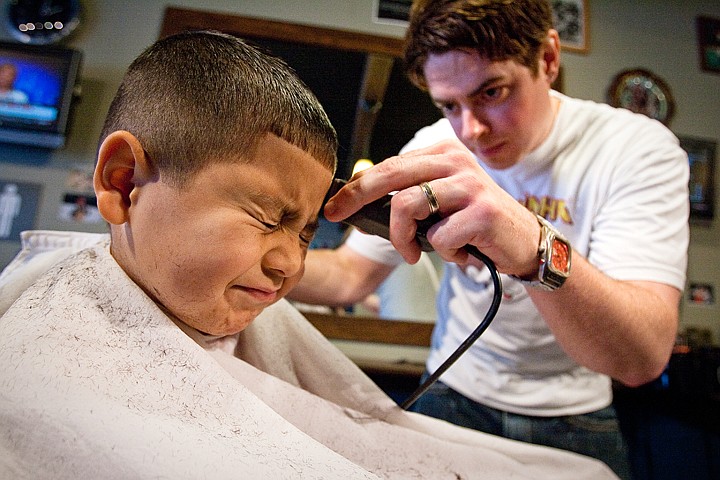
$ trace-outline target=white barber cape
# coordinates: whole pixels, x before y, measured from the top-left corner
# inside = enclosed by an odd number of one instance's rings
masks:
[[[195,479],[257,478],[262,479],[464,478],[513,479],[591,479],[616,478],[603,463],[579,455],[503,439],[402,410],[284,300],[265,310],[242,334],[214,339],[177,324],[128,278],[109,253],[107,241],[62,259],[21,294],[0,320],[0,478]],[[17,294],[23,270],[38,276],[43,269],[26,269],[14,261],[0,279],[0,300],[6,304]]]

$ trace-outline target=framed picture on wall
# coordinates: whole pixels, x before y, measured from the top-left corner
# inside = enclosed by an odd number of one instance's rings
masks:
[[[10,180],[0,179],[0,241],[20,241],[20,232],[34,228],[42,189],[42,185],[38,184]]]
[[[720,18],[713,18],[700,15],[697,19],[697,31],[698,45],[701,68],[706,71],[720,73]]]
[[[412,0],[374,0],[374,11],[373,20],[378,23],[389,23],[403,25],[408,25],[409,14],[412,3]]]
[[[689,189],[690,213],[691,219],[710,220],[714,217],[715,190],[714,183],[715,158],[717,143],[710,140],[692,137],[678,136],[681,146],[688,154],[690,170]]]
[[[553,22],[555,27],[559,34],[562,49],[575,52],[586,53],[589,51],[589,17],[588,4],[589,0],[551,0],[551,5],[553,12]]]
[[[715,305],[715,297],[713,291],[713,287],[711,284],[703,283],[691,283],[688,292],[688,299],[692,305]]]

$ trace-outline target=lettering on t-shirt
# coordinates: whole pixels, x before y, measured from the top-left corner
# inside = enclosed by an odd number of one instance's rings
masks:
[[[519,200],[526,208],[548,220],[553,222],[559,220],[571,226],[574,222],[567,205],[566,201],[561,199],[557,199],[547,196],[542,197],[530,196],[526,196],[525,200]]]

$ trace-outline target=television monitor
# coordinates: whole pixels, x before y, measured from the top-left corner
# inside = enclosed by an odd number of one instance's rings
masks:
[[[82,56],[80,51],[58,46],[34,45],[6,42],[0,42],[0,142],[19,144],[54,149],[64,146],[68,131],[70,112],[76,92]]]

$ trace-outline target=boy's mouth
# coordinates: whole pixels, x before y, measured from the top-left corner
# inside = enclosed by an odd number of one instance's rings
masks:
[[[269,304],[274,302],[277,300],[279,293],[279,289],[272,289],[256,288],[244,286],[240,286],[238,287],[246,293],[253,299],[259,303]]]

